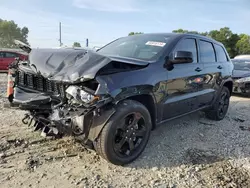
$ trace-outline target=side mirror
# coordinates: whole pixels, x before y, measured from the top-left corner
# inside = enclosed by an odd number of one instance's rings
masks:
[[[170,58],[170,63],[175,64],[191,63],[193,62],[193,56],[192,52],[186,51],[178,51],[174,52],[174,53],[171,59]]]

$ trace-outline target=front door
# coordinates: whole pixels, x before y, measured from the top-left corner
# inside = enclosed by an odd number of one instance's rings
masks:
[[[167,88],[166,86],[167,97],[164,103],[163,116],[163,120],[171,119],[172,118],[195,110],[201,107],[197,102],[198,98],[202,95],[203,89],[203,79],[204,75],[203,70],[203,64],[199,63],[197,46],[197,42],[195,38],[184,38],[177,44],[173,52],[178,51],[189,51],[193,53],[193,63],[175,64],[173,70],[167,72]]]

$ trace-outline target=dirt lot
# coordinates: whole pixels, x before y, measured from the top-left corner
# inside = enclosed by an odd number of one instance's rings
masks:
[[[108,163],[93,152],[85,149],[71,138],[65,138],[58,140],[46,139],[40,136],[40,132],[33,132],[32,128],[26,126],[21,123],[21,119],[24,113],[20,111],[6,108],[2,104],[6,102],[5,95],[6,76],[0,75],[0,109],[1,113],[0,130],[0,177],[1,187],[63,187],[165,187],[250,187],[250,131],[242,131],[239,126],[250,126],[249,121],[250,99],[246,98],[233,96],[231,99],[231,104],[229,112],[226,118],[220,122],[216,122],[205,119],[203,113],[197,113],[168,123],[157,128],[152,134],[148,146],[140,158],[130,165],[123,167],[114,166]]]

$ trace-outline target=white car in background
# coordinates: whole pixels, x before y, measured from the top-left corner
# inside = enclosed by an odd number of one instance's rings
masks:
[[[250,59],[250,54],[245,54],[247,55],[238,55],[233,58],[235,59]]]

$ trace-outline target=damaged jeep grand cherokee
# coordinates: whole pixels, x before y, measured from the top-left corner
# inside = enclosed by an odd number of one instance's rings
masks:
[[[152,129],[167,121],[202,109],[209,119],[222,120],[227,112],[233,84],[231,77],[233,66],[223,45],[213,39],[198,35],[186,34],[160,33],[162,34],[142,34],[120,38],[106,45],[96,52],[82,49],[32,49],[24,45],[19,46],[29,52],[29,59],[24,62],[20,61],[14,62],[11,66],[14,79],[14,89],[13,96],[9,97],[11,103],[18,105],[20,109],[29,111],[22,122],[33,125],[35,130],[42,130],[43,134],[56,136],[73,135],[84,144],[93,148],[106,160],[117,165],[122,165],[132,162],[142,153],[146,146]]]

